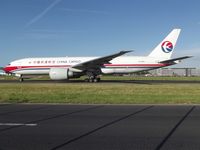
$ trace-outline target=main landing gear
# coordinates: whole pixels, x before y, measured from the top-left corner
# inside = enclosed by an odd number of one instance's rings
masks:
[[[91,83],[96,82],[94,83],[100,82],[100,76],[99,76],[101,72],[101,71],[97,69],[98,70],[91,70],[86,72],[86,75],[89,77],[85,79],[85,82],[90,82]]]
[[[96,82],[94,83],[100,82],[100,77],[98,76],[89,76],[89,78],[87,78],[86,77],[85,82],[91,82],[89,83]]]

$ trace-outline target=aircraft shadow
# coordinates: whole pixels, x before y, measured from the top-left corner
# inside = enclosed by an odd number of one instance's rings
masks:
[[[70,83],[78,83],[95,84],[99,84],[108,83],[113,84],[111,83],[115,84],[119,83],[128,84],[149,84],[147,85],[160,84],[168,83],[177,84],[199,84],[200,82],[200,81],[183,80],[101,80],[101,82],[95,83],[90,83],[86,82],[83,80],[68,80],[60,81],[44,80],[24,80],[24,82],[20,82],[17,80],[0,80],[0,83],[19,83],[21,84],[25,83],[23,84],[30,83],[67,83],[65,84]]]

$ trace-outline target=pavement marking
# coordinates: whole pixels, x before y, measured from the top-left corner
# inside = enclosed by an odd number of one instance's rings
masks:
[[[66,142],[56,146],[51,149],[52,150],[56,150],[65,146],[80,139],[85,137],[89,135],[94,133],[95,132],[107,127],[112,125],[116,123],[126,119],[135,115],[151,108],[155,106],[149,106],[147,107],[146,107],[142,109],[140,109],[132,113],[122,117],[114,120],[103,125],[92,130],[81,135],[70,140]]]
[[[100,106],[91,107],[84,109],[74,111],[67,113],[57,115],[48,117],[46,118],[35,120],[26,122],[23,124],[33,124],[37,122],[37,123],[45,121],[52,119],[55,119],[68,116],[69,115],[75,114],[76,113],[80,113],[86,111],[92,110],[93,109],[97,109],[103,107],[104,107],[104,105],[100,105]],[[10,126],[6,128],[2,129],[0,129],[0,132],[3,132],[8,130],[13,129],[24,126],[22,125],[17,125],[13,126]]]
[[[195,106],[193,106],[190,110],[189,108],[189,112],[188,110],[185,115],[180,119],[182,120],[179,120],[179,121],[175,126],[168,134],[161,142],[156,148],[155,150],[160,150],[167,141],[172,135],[175,131],[182,123],[191,113],[195,108]]]
[[[32,123],[28,124],[24,123],[0,123],[0,126],[37,126],[37,124]]]

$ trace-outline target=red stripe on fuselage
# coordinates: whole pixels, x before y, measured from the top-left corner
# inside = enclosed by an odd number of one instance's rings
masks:
[[[7,66],[4,68],[2,69],[7,73],[11,73],[12,71],[17,69],[17,67],[13,66]]]
[[[3,69],[6,73],[10,73],[16,70],[30,68],[46,68],[61,67],[70,67],[70,65],[53,65],[55,66],[52,65],[50,66],[7,66]]]
[[[110,67],[108,66],[112,67],[116,67],[114,66],[118,67],[119,66],[120,67],[124,66],[125,67],[140,67],[138,66],[145,67],[163,67],[171,65],[169,64],[104,64],[105,67]]]
[[[16,70],[24,69],[29,68],[48,68],[61,67],[65,67],[67,68],[71,66],[69,65],[50,65],[46,66],[6,66],[3,70],[7,73],[11,73]],[[172,64],[105,64],[102,66],[107,67],[163,67],[171,65]]]

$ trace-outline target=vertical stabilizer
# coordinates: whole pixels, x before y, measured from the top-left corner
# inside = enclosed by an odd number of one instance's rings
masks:
[[[170,59],[176,44],[178,38],[180,33],[181,29],[173,29],[165,39],[149,54],[149,57],[159,58],[159,60]]]

